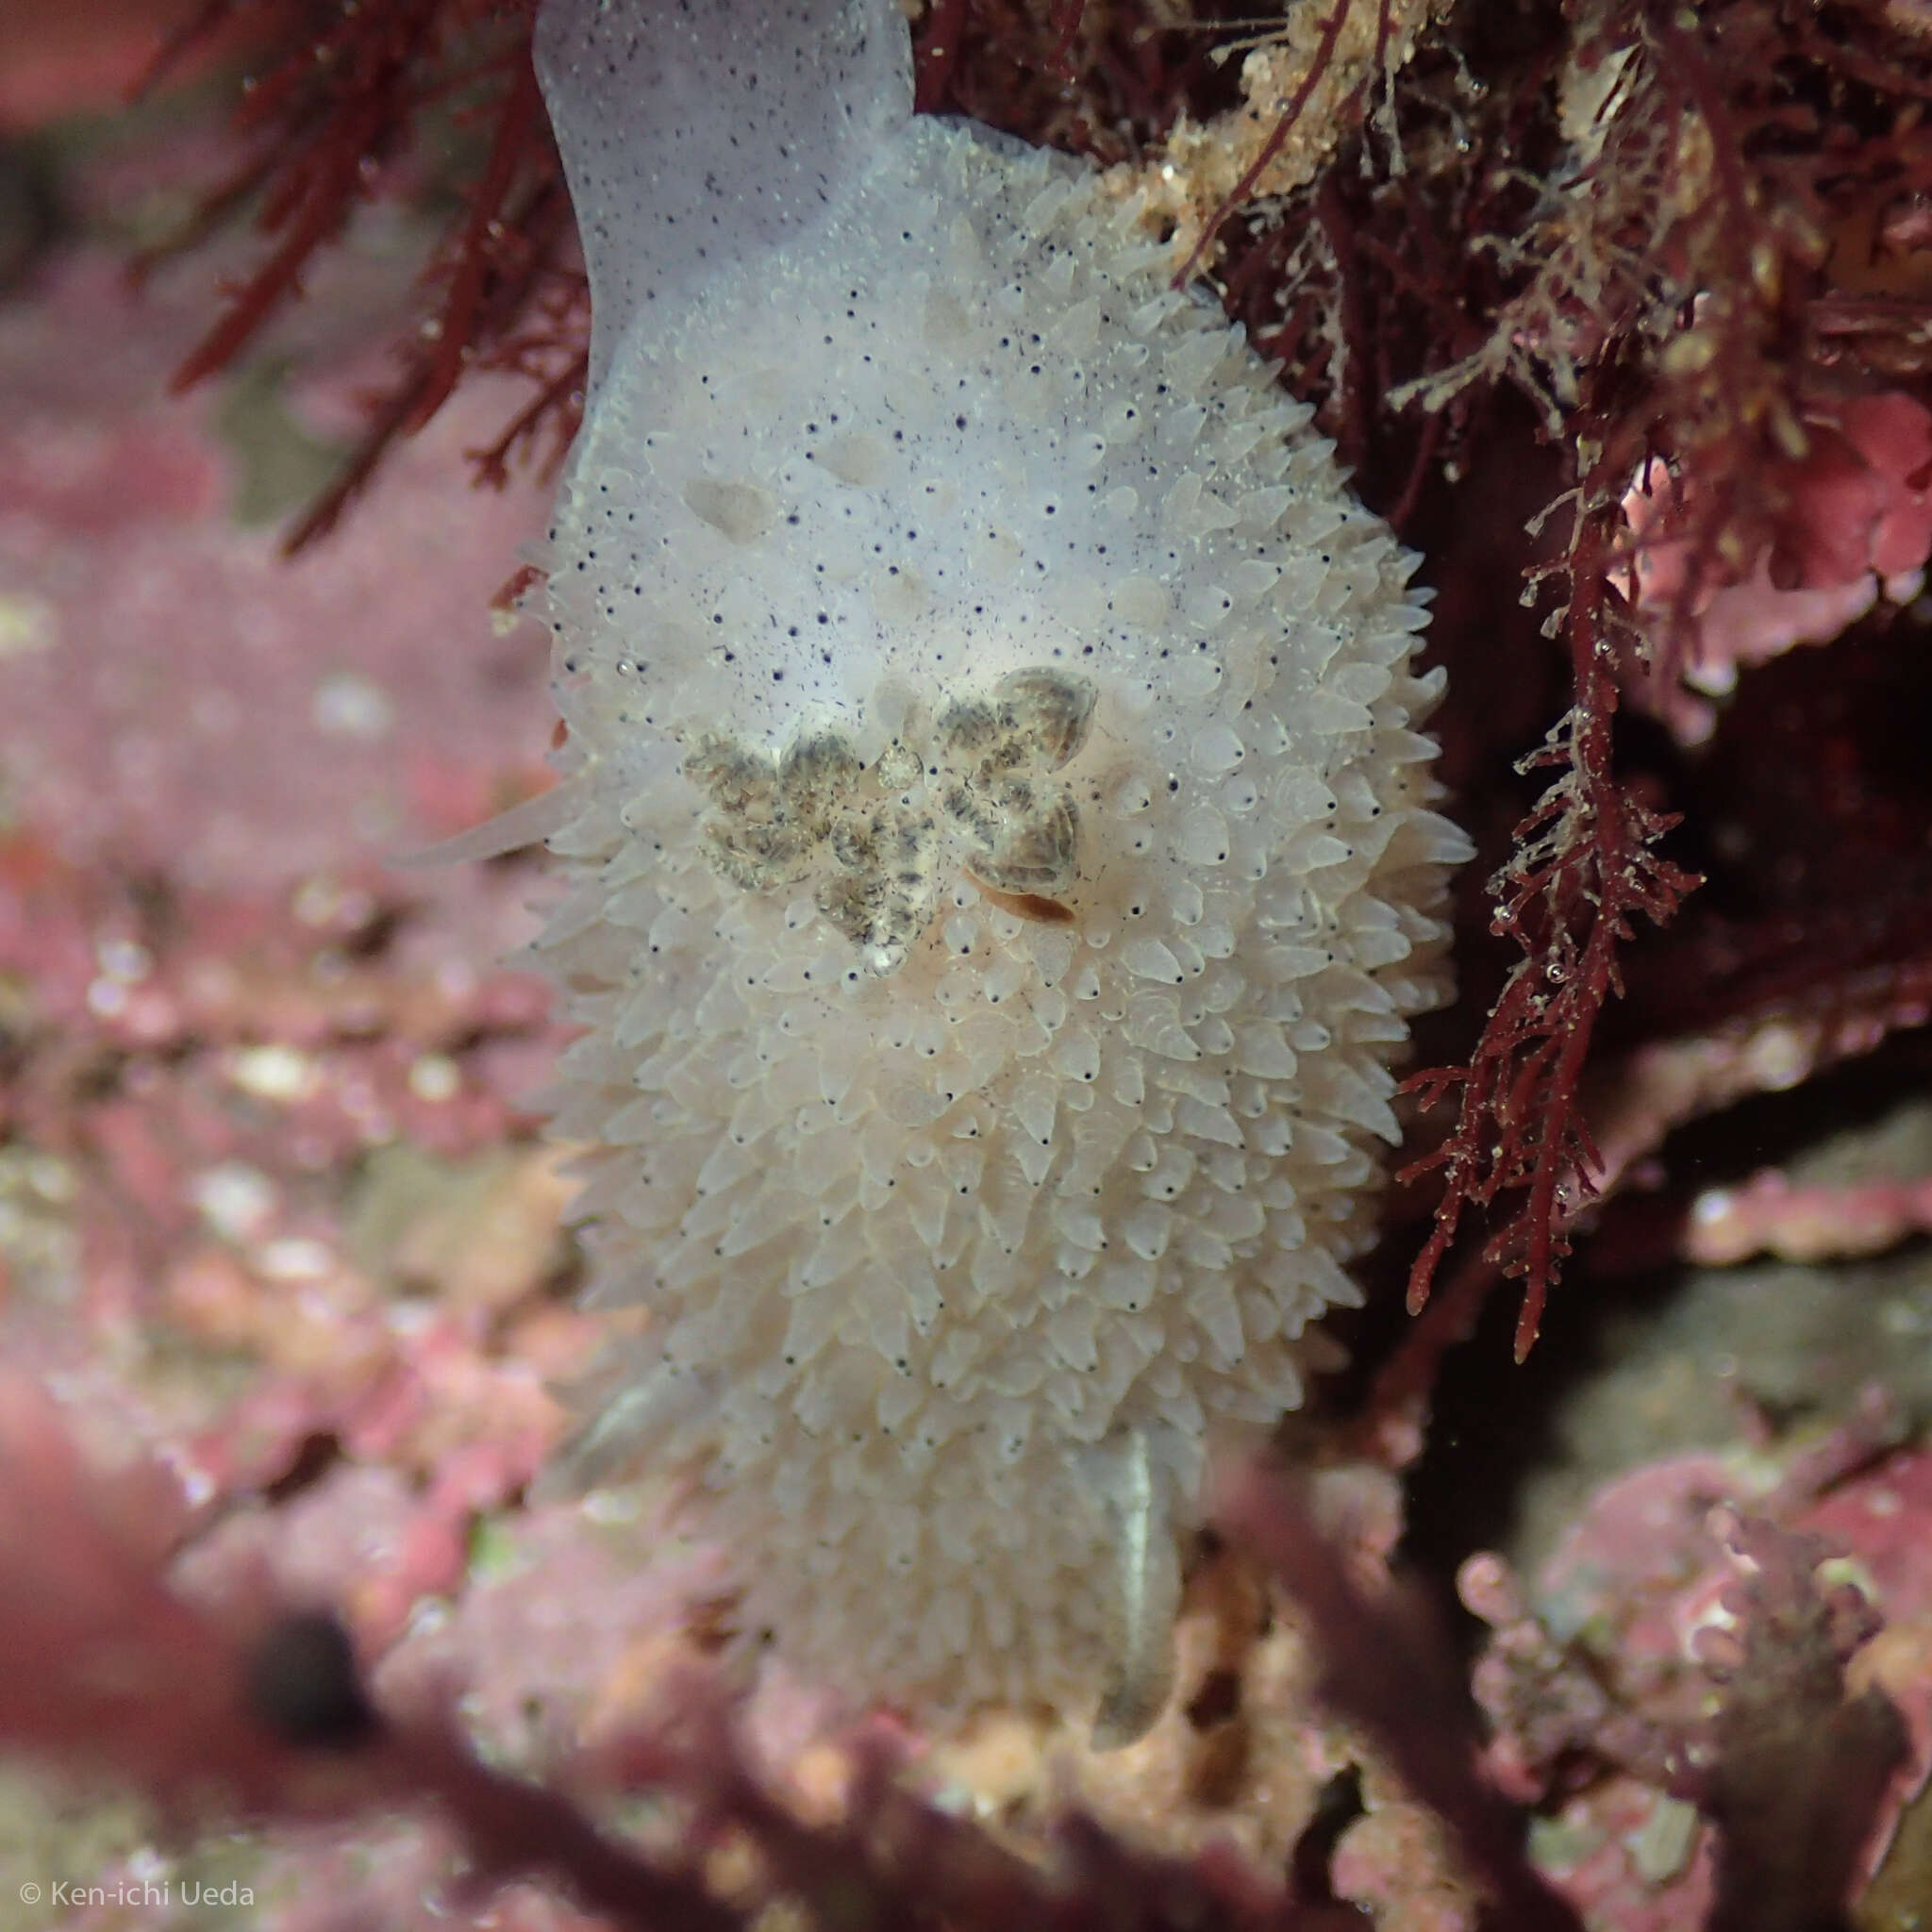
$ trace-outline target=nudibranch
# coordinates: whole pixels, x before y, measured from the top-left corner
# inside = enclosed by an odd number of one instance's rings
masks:
[[[1207,1443],[1219,1430],[1264,1429],[1299,1402],[1324,1308],[1359,1300],[1346,1265],[1368,1245],[1407,1021],[1446,996],[1446,875],[1471,848],[1441,815],[1424,723],[1442,682],[1412,662],[1426,611],[1412,556],[1348,491],[1327,445],[1214,305],[1171,287],[1173,253],[1091,167],[969,125],[912,115],[908,30],[896,0],[544,0],[536,52],[586,246],[594,315],[588,411],[554,520],[545,594],[566,741],[549,842],[571,882],[539,945],[582,1033],[561,1064],[556,1125],[585,1156],[593,1304],[645,1307],[642,1332],[571,1455],[581,1480],[679,1470],[701,1521],[739,1562],[741,1630],[829,1682],[939,1719],[993,1702],[1099,1710],[1102,1740],[1132,1737],[1157,1710]]]

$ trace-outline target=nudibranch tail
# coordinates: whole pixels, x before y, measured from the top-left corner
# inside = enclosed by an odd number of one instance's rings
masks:
[[[1164,1464],[1156,1442],[1162,1432],[1139,1426],[1094,1448],[1082,1459],[1112,1531],[1118,1580],[1105,1669],[1091,1739],[1095,1750],[1118,1749],[1137,1740],[1153,1725],[1169,1695],[1173,1681],[1172,1635],[1181,1598],[1180,1562],[1172,1525],[1177,1515],[1177,1471]],[[1199,1460],[1181,1452],[1183,1468]]]

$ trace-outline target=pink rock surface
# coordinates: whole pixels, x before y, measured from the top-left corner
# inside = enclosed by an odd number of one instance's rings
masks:
[[[548,734],[542,645],[535,625],[499,636],[487,602],[542,524],[542,496],[533,486],[494,493],[472,489],[462,452],[491,436],[522,394],[514,384],[479,382],[402,451],[344,529],[291,562],[278,556],[271,531],[232,523],[238,458],[218,433],[219,386],[175,401],[163,396],[168,371],[206,321],[202,275],[163,275],[138,295],[108,255],[87,251],[51,264],[33,298],[0,307],[0,698],[10,723],[5,765],[15,815],[46,831],[70,861],[157,868],[185,886],[240,891],[282,884],[318,868],[367,863],[446,833],[505,793],[537,784]],[[308,368],[310,386],[339,386],[354,357]]]

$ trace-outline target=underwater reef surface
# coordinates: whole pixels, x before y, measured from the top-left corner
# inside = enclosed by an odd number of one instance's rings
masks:
[[[474,144],[407,161],[229,365],[180,398],[167,385],[260,254],[232,224],[132,289],[122,272],[236,161],[213,92],[104,113],[136,61],[119,26],[90,63],[7,57],[0,208],[0,1732],[83,1771],[58,1796],[28,1758],[0,1785],[0,1915],[27,1928],[582,1926],[648,1922],[586,1885],[596,1859],[547,1811],[527,1866],[478,1857],[475,1763],[568,1787],[649,1874],[700,1865],[676,1923],[738,1924],[839,1874],[886,1921],[976,1923],[1036,1923],[1025,1874],[1070,1872],[1059,1924],[1127,1891],[1143,1916],[1279,1925],[1474,1928],[1485,1814],[1361,1689],[1414,1677],[1393,1611],[1352,1652],[1320,1605],[1268,1584],[1265,1539],[1228,1532],[1191,1558],[1171,1703],[1141,1745],[1096,1756],[1079,1727],[1011,1711],[938,1747],[901,1711],[855,1741],[809,1682],[714,1680],[731,1609],[725,1555],[667,1526],[662,1491],[534,1505],[525,1490],[567,1426],[558,1398],[608,1324],[577,1312],[568,1182],[525,1105],[564,1044],[544,984],[503,960],[534,932],[546,886],[532,859],[397,873],[385,860],[534,795],[549,782],[544,637],[491,608],[544,521],[547,486],[474,491],[470,464],[531,396],[526,375],[477,373],[385,460],[331,536],[287,561],[278,538],[364,435]],[[1607,1199],[1569,1223],[1575,1251],[1525,1366],[1511,1364],[1509,1291],[1473,1316],[1474,1250],[1450,1257],[1434,1326],[1400,1311],[1431,1205],[1426,1175],[1397,1197],[1351,1340],[1359,1368],[1319,1393],[1288,1440],[1341,1579],[1386,1610],[1399,1572],[1484,1713],[1483,1779],[1554,1898],[1593,1928],[1908,1926],[1932,1890],[1926,1336],[1932,1334],[1925,975],[1912,948],[1925,858],[1923,372],[1899,361],[1788,461],[1790,522],[1702,586],[1668,543],[1624,579],[1635,608],[1678,604],[1701,648],[1694,677],[1629,670],[1618,753],[1634,794],[1687,816],[1671,852],[1709,879],[1668,931],[1636,942],[1581,1090]],[[1462,1004],[1424,1044],[1425,1058],[1465,1060],[1510,971],[1482,892],[1535,789],[1508,770],[1562,706],[1563,656],[1516,606],[1529,519],[1568,481],[1528,420],[1505,414],[1411,504],[1404,536],[1429,552],[1447,767],[1484,855],[1462,888]],[[1210,68],[1197,36],[1141,37],[1132,9],[935,7],[919,23],[921,106],[964,108],[1112,161],[1171,154],[1174,219],[1199,225],[1264,142],[1309,44]],[[1554,137],[1632,155],[1657,46],[1603,23],[1596,68],[1532,19],[1440,26],[1415,10],[1386,38],[1440,92],[1451,29],[1491,90],[1544,57],[1562,74]],[[1409,455],[1322,375],[1388,353],[1390,308],[1269,308],[1277,230],[1229,270],[1380,510],[1399,513]],[[1917,300],[1925,254],[1916,203],[1845,190],[1819,274],[1879,308]],[[888,1817],[923,1857],[838,1838],[883,1727],[893,1782],[938,1807]],[[1712,448],[1687,435],[1670,483],[1631,462],[1606,503],[1695,523]],[[1333,238],[1387,211],[1346,175],[1293,269],[1309,299],[1332,285]],[[198,1837],[162,1806],[217,1765],[265,1800]],[[1319,200],[1352,136],[1311,121],[1270,192]],[[1343,80],[1378,50],[1374,14],[1342,21]],[[354,1646],[354,1674],[298,1620],[325,1605]],[[1070,1798],[1099,1822],[1075,1856],[1050,1822]],[[1532,289],[1516,309],[1520,342],[1565,319]],[[1487,1923],[1566,1924],[1524,1892]],[[724,1773],[781,1793],[799,1843]],[[116,1703],[94,1667],[106,1654],[142,1666]],[[1411,1123],[1413,1157],[1448,1130],[1440,1106]],[[1860,95],[1866,136],[1918,151]],[[458,1741],[400,1762],[441,1714]]]

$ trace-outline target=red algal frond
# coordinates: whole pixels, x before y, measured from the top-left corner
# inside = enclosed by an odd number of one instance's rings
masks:
[[[479,482],[501,489],[518,460],[531,463],[546,482],[558,472],[581,423],[587,379],[590,316],[588,281],[579,274],[559,277],[532,308],[523,325],[502,336],[488,352],[487,366],[525,378],[536,387],[532,400],[513,417],[493,443],[469,453]]]
[[[1109,162],[1126,159],[1170,126],[1178,111],[1201,93],[1225,88],[1209,58],[1210,40],[1150,0],[1097,7],[1083,0],[926,0],[913,19],[916,107],[920,112],[962,113],[1043,142]]]
[[[1055,41],[1049,61],[1049,69],[1065,80],[1074,77],[1069,57],[1085,12],[1086,0],[1058,0],[1053,18]]]
[[[1516,830],[1514,854],[1493,882],[1491,929],[1522,951],[1466,1068],[1429,1070],[1407,1083],[1426,1104],[1458,1095],[1458,1121],[1442,1144],[1403,1173],[1404,1181],[1441,1170],[1444,1189],[1430,1234],[1410,1270],[1409,1307],[1419,1312],[1468,1206],[1490,1209],[1505,1195],[1523,1196],[1510,1218],[1487,1244],[1486,1258],[1526,1284],[1514,1348],[1521,1360],[1536,1340],[1546,1296],[1569,1250],[1573,1222],[1591,1197],[1600,1162],[1579,1103],[1579,1085],[1602,1008],[1622,988],[1618,950],[1633,937],[1635,915],[1663,924],[1699,880],[1655,849],[1675,820],[1634,799],[1612,770],[1612,731],[1618,698],[1612,672],[1621,620],[1606,575],[1616,511],[1579,506],[1568,567],[1571,595],[1564,621],[1574,680],[1574,707],[1522,770],[1556,769],[1558,774]]]
[[[329,530],[397,438],[423,427],[471,367],[505,368],[533,379],[539,393],[492,447],[476,455],[480,480],[501,485],[512,456],[536,456],[553,467],[576,428],[589,312],[567,194],[531,61],[529,0],[333,0],[322,7],[275,0],[270,14],[289,50],[251,81],[236,117],[245,157],[208,195],[176,245],[192,242],[243,204],[256,204],[255,225],[272,242],[266,257],[230,294],[225,310],[174,375],[181,391],[229,366],[284,304],[300,293],[304,275],[366,202],[397,187],[399,167],[431,111],[482,136],[485,158],[425,276],[425,314],[399,350],[400,375],[375,405],[361,441],[335,480],[284,538],[291,553]],[[235,0],[211,0],[190,30],[165,48],[150,85],[192,40],[224,23]]]
[[[1194,277],[1224,223],[1250,200],[1270,165],[1278,158],[1300,121],[1314,93],[1332,68],[1341,33],[1357,0],[1333,0],[1303,76],[1266,140],[1210,218],[1174,279],[1175,288],[1185,288]],[[1380,72],[1389,25],[1389,0],[1376,0],[1376,29],[1373,74]],[[1342,111],[1351,117],[1361,93],[1358,86]]]
[[[1867,454],[1901,444],[1890,418],[1912,405],[1868,395],[1877,364],[1824,338],[1815,320],[1819,303],[1841,295],[1832,239],[1850,208],[1901,162],[1922,174],[1932,156],[1910,129],[1860,140],[1848,110],[1824,154],[1765,156],[1769,137],[1803,124],[1769,77],[1785,47],[1772,11],[1747,4],[1728,8],[1720,29],[1699,35],[1672,21],[1647,19],[1634,59],[1653,125],[1702,142],[1708,196],[1687,208],[1680,188],[1661,257],[1685,265],[1663,285],[1675,313],[1637,323],[1655,342],[1650,391],[1630,421],[1643,421],[1650,456],[1633,463],[1624,547],[1648,647],[1624,668],[1625,688],[1692,740],[1708,734],[1710,715],[1678,697],[1683,677],[1721,691],[1738,661],[1755,661],[1782,647],[1774,633],[1804,622],[1775,608],[1779,595],[1803,589],[1851,591],[1852,597],[1824,598],[1812,625],[1823,640],[1857,616],[1857,581],[1879,555],[1906,556],[1909,543],[1857,541],[1848,530],[1868,495],[1874,499],[1866,525],[1876,525],[1887,479]]]
[[[1570,712],[1523,769],[1561,772],[1516,830],[1514,855],[1493,883],[1491,928],[1520,953],[1466,1066],[1424,1073],[1410,1087],[1427,1101],[1457,1096],[1459,1117],[1448,1140],[1407,1172],[1443,1177],[1434,1227],[1410,1272],[1410,1306],[1420,1307],[1471,1206],[1506,1210],[1482,1257],[1527,1284],[1516,1351],[1527,1349],[1599,1169],[1578,1092],[1606,1000],[1623,990],[1619,956],[1642,916],[1662,925],[1697,880],[1655,849],[1674,820],[1634,792],[1613,769],[1613,722],[1622,691],[1677,724],[1695,708],[1678,680],[1702,670],[1717,690],[1729,668],[1781,649],[1764,633],[1720,644],[1713,600],[1768,568],[1773,591],[1814,585],[1858,596],[1889,569],[1907,595],[1924,551],[1925,503],[1907,429],[1921,420],[1918,405],[1897,391],[1907,314],[1927,320],[1920,291],[1857,300],[1864,333],[1834,321],[1855,277],[1839,235],[1868,201],[1893,210],[1932,176],[1932,156],[1911,100],[1924,88],[1924,51],[1899,43],[1896,68],[1859,52],[1899,37],[1866,17],[1839,16],[1795,57],[1784,8],[1744,0],[1687,15],[1638,0],[1586,7],[1554,80],[1564,164],[1537,169],[1533,201],[1512,225],[1472,242],[1501,270],[1499,297],[1478,343],[1391,391],[1441,414],[1502,380],[1527,394],[1578,475],[1564,631],[1573,679]],[[1438,342],[1453,342],[1454,310],[1413,293],[1369,243],[1399,303],[1427,313]],[[1857,445],[1869,422],[1886,434],[1880,461]],[[1339,436],[1348,422],[1345,395],[1328,412]],[[1522,155],[1520,125],[1498,151]]]

